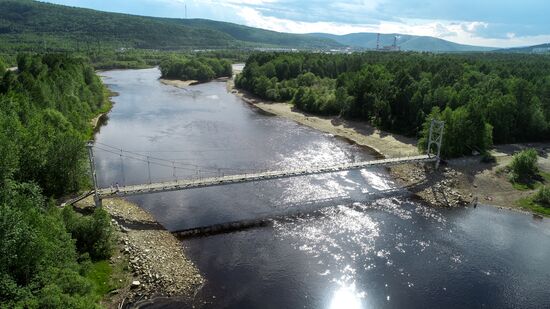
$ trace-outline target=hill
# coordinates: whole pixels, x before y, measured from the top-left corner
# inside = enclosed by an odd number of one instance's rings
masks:
[[[26,0],[0,0],[0,51],[17,50],[82,50],[99,49],[103,47],[155,49],[177,49],[257,47],[299,48],[310,49],[342,47],[331,39],[313,37],[304,35],[281,33],[228,23],[197,19],[190,20],[148,17],[98,11]]]
[[[538,45],[523,47],[510,48],[499,50],[500,52],[515,53],[523,53],[544,54],[550,54],[550,43],[545,43],[547,44],[542,44]]]
[[[401,50],[409,51],[432,52],[461,52],[484,51],[494,50],[494,48],[465,45],[456,43],[433,37],[396,34],[380,34],[380,47],[392,45],[396,36],[397,38],[397,45],[400,46]],[[309,34],[314,37],[331,39],[344,45],[355,47],[370,49],[375,49],[377,45],[377,33],[355,33],[344,35],[337,35],[322,33]]]
[[[215,30],[222,32],[242,42],[247,42],[264,45],[271,45],[276,47],[293,48],[341,48],[345,46],[329,38],[314,37],[307,34],[298,34],[284,33],[268,30],[250,27],[232,23],[216,21],[204,19],[177,19],[177,22],[184,25]]]
[[[107,47],[112,49],[129,48],[169,50],[194,49],[247,48],[256,47],[294,49],[340,49],[348,46],[363,49],[375,49],[377,44],[377,33],[355,33],[344,35],[336,35],[324,33],[302,34],[283,33],[224,22],[202,19],[181,19],[149,17],[99,11],[52,4],[29,0],[0,0],[0,53],[7,53],[14,50],[21,51],[33,51],[46,50],[50,51],[73,50],[90,51],[103,49]],[[453,52],[491,51],[493,48],[457,44],[435,37],[394,34],[380,34],[380,46],[391,46],[396,36],[398,45],[404,51]],[[522,52],[514,50],[510,52]]]

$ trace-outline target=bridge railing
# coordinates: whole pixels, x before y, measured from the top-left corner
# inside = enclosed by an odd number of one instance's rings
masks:
[[[100,188],[98,182],[95,166],[94,148],[113,154],[120,157],[122,178],[124,179],[124,158],[140,161],[147,164],[148,186],[153,189],[153,185],[170,184],[169,190],[174,190],[173,186],[193,187],[189,183],[203,183],[201,186],[210,186],[203,184],[207,182],[231,183],[253,181],[265,179],[292,177],[303,175],[335,172],[347,170],[367,168],[373,166],[390,165],[411,162],[436,161],[436,169],[439,165],[444,129],[444,121],[432,120],[430,126],[428,143],[425,156],[405,156],[362,162],[356,162],[336,164],[329,164],[323,162],[305,167],[296,168],[285,170],[270,170],[266,168],[254,170],[239,168],[204,167],[189,163],[183,163],[177,160],[160,158],[133,151],[128,151],[104,144],[89,142],[88,147],[89,158],[91,169],[91,176],[94,187],[94,199],[97,206],[101,206],[101,200],[104,194],[111,192],[120,191],[118,183],[110,188]],[[159,179],[155,176],[155,181],[162,180],[153,184],[153,177],[151,171],[152,164],[172,170],[172,177],[163,177]],[[126,185],[125,188],[139,186],[147,189],[147,184]],[[183,170],[185,178],[178,178]]]

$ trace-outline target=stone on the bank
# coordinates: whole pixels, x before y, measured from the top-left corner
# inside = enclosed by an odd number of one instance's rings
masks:
[[[139,287],[141,283],[140,282],[140,281],[135,280],[133,281],[132,282],[131,287],[134,288],[135,288]]]

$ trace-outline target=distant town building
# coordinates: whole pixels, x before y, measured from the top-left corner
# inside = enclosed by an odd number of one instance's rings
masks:
[[[536,47],[538,48],[533,48],[532,51],[534,53],[550,53],[550,47]]]

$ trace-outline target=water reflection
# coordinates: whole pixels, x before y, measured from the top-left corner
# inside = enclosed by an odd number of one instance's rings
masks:
[[[549,244],[550,228],[547,222],[532,222],[530,217],[483,207],[472,210],[449,210],[426,207],[405,195],[374,199],[370,194],[394,188],[394,184],[383,169],[337,173],[180,192],[147,195],[131,199],[151,212],[167,229],[176,229],[264,216],[308,207],[304,213],[276,221],[269,227],[188,240],[184,243],[186,251],[209,281],[198,297],[211,300],[196,306],[210,308],[444,308],[501,307],[550,308],[546,286],[550,286],[550,246],[540,244]],[[286,120],[257,113],[236,97],[227,93],[224,83],[209,83],[182,90],[158,83],[158,70],[106,72],[112,89],[119,92],[109,123],[97,137],[97,141],[170,160],[214,168],[255,169],[280,169],[327,163],[352,162],[374,158],[361,148]],[[121,166],[119,157],[98,152],[97,160],[101,184],[121,182],[137,183],[147,181],[146,162],[126,162]],[[172,177],[171,169],[152,169],[152,178]],[[177,176],[193,176],[194,170]],[[176,302],[171,304],[174,308],[182,307]]]
[[[329,306],[330,309],[358,309],[365,308],[363,301],[365,297],[365,292],[357,293],[355,285],[350,286],[346,286],[342,287],[335,291]]]

